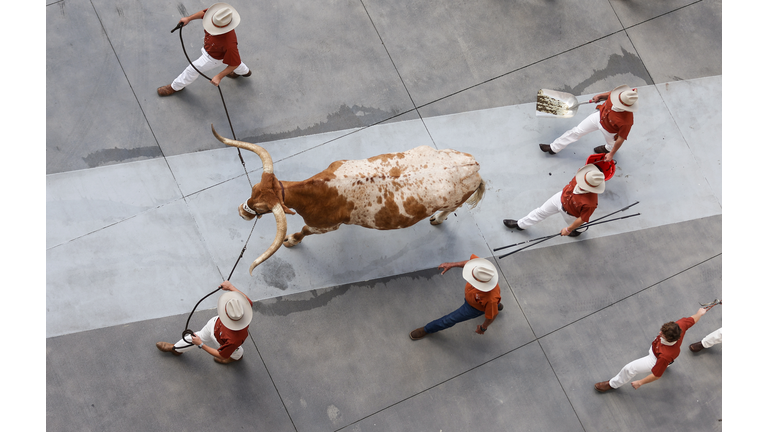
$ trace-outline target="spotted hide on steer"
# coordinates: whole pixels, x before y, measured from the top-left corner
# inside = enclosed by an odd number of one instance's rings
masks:
[[[251,197],[238,207],[240,216],[247,220],[271,212],[275,215],[278,232],[271,246],[250,265],[250,272],[277,251],[281,244],[290,247],[297,245],[307,235],[324,233],[335,230],[342,224],[356,225],[379,230],[406,228],[428,217],[433,225],[441,224],[448,215],[466,202],[473,208],[483,197],[486,185],[479,174],[479,165],[471,155],[453,150],[437,150],[428,146],[422,146],[403,152],[380,155],[363,160],[343,160],[334,162],[326,169],[304,181],[279,181],[274,174],[271,157],[265,149],[257,145],[225,138],[219,135],[212,126],[214,136],[224,144],[252,151],[261,157],[263,168],[261,182],[253,186]],[[301,231],[286,237],[287,229],[286,214],[300,214],[306,224]]]

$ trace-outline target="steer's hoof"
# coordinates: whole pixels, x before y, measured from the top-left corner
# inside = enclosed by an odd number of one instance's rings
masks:
[[[294,241],[289,237],[288,237],[284,239],[283,244],[284,247],[288,247],[289,248],[294,246],[298,244],[299,242]]]
[[[436,217],[434,216],[430,218],[430,224],[433,225],[439,225],[443,222]]]

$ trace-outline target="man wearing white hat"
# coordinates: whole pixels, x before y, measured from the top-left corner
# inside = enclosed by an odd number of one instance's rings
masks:
[[[211,79],[213,85],[218,86],[223,77],[237,78],[241,76],[248,77],[252,74],[250,69],[241,61],[237,45],[237,37],[234,30],[240,22],[240,16],[234,8],[226,3],[216,3],[211,6],[187,17],[182,18],[179,22],[186,26],[191,20],[202,19],[205,35],[200,57],[189,66],[170,84],[156,89],[159,96],[168,96],[180,91],[197,79],[199,75],[195,68],[202,73],[220,66],[226,64],[226,68]]]
[[[509,228],[523,230],[528,228],[559,212],[569,225],[561,230],[561,235],[575,237],[582,233],[576,230],[581,225],[588,222],[590,217],[598,205],[598,195],[605,191],[605,176],[595,164],[588,164],[578,170],[571,182],[560,191],[555,194],[540,207],[532,211],[526,216],[520,220],[504,219],[503,224]]]
[[[444,263],[438,267],[443,269],[442,275],[448,270],[455,267],[463,268],[462,275],[467,282],[465,286],[465,300],[463,305],[453,312],[410,332],[410,339],[418,340],[432,333],[449,328],[458,323],[484,315],[485,319],[484,323],[478,326],[474,332],[483,335],[503,307],[501,303],[500,290],[498,283],[498,274],[494,265],[489,261],[472,254],[470,259],[462,262]]]
[[[216,362],[225,364],[240,360],[243,355],[242,345],[248,337],[248,327],[252,318],[252,301],[228,281],[224,281],[221,285],[221,289],[225,291],[219,298],[217,306],[218,316],[211,318],[203,328],[191,337],[192,346],[183,338],[173,345],[167,342],[157,342],[156,346],[160,351],[169,352],[176,356],[190,350],[195,346],[211,354]]]
[[[606,103],[595,107],[598,111],[590,115],[577,126],[566,132],[550,144],[539,144],[540,148],[544,153],[557,154],[567,146],[589,133],[599,130],[603,134],[606,144],[594,148],[595,153],[607,153],[605,160],[610,161],[626,139],[633,124],[633,114],[638,108],[637,102],[638,96],[636,88],[630,88],[626,85],[622,85],[609,92],[598,94],[591,100],[598,102],[605,100]]]

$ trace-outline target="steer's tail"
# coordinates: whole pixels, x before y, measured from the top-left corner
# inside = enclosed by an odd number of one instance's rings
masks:
[[[481,181],[479,185],[473,194],[466,202],[470,209],[474,209],[484,196],[486,186],[485,185],[485,181],[481,179]]]

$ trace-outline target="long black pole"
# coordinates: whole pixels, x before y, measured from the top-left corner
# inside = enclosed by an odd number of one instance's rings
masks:
[[[538,239],[530,240],[527,242],[535,241],[537,242],[498,257],[500,259],[510,255],[518,252],[527,248],[543,242],[547,240],[562,235],[559,233]],[[579,228],[585,228],[596,225],[637,216],[641,214],[639,213],[631,215],[620,217],[603,221],[598,222],[596,219],[596,221],[581,225]],[[511,245],[496,249],[494,251],[513,246],[515,246]]]
[[[594,225],[599,221],[615,214],[626,210],[640,202],[638,201],[619,210],[613,212],[607,215],[601,217],[579,227],[579,228],[586,227]],[[497,251],[520,245],[539,240],[543,239],[547,239],[555,237],[560,234],[554,234],[556,235],[547,236],[529,240],[522,242],[493,249],[493,251]]]

